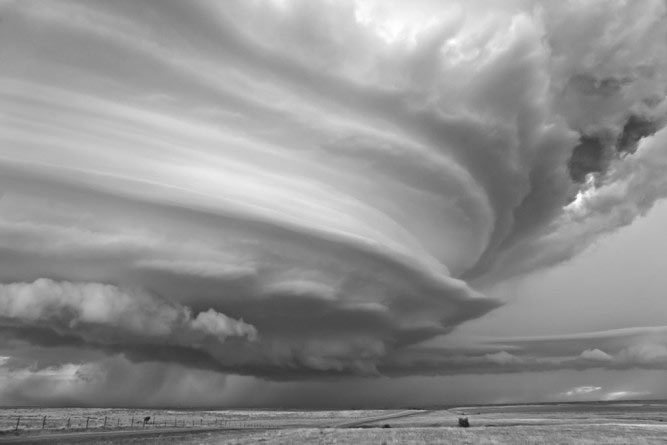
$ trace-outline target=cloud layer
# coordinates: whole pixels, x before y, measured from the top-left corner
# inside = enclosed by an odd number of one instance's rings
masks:
[[[553,336],[482,339],[470,339],[466,342],[460,343],[414,347],[388,359],[383,365],[383,370],[386,374],[407,375],[510,373],[540,371],[602,369],[610,370],[649,369],[664,370],[667,366],[667,326],[623,329]]]
[[[338,375],[403,375],[590,367],[664,366],[664,343],[608,349],[594,343],[559,359],[515,352],[533,343],[521,341],[454,351],[425,346],[424,341],[448,334],[460,324],[483,316],[503,303],[482,290],[569,259],[601,235],[631,222],[666,194],[667,140],[667,7],[663,0],[564,2],[418,2],[408,8],[403,2],[193,1],[144,1],[0,1],[2,54],[0,87],[0,330],[6,343],[119,355],[137,363],[173,362],[183,366],[280,379]]]

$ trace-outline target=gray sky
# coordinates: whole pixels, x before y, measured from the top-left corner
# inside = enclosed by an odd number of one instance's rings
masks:
[[[542,2],[534,1],[342,1],[13,1],[1,0],[0,7],[0,398],[4,404],[62,404],[347,407],[664,397],[667,363],[666,276],[662,269],[666,255],[667,191],[667,5],[663,0]]]

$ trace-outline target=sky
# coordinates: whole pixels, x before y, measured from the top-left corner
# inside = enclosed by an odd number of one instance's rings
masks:
[[[0,405],[24,405],[350,408],[489,403],[667,398],[667,276],[662,268],[667,258],[667,126],[667,3],[663,0],[502,0],[317,0],[86,0],[0,0]]]

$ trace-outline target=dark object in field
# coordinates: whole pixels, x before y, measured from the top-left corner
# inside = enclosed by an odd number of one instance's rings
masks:
[[[151,418],[150,416],[146,416],[143,420],[144,425],[145,424],[149,422]]]
[[[391,428],[391,425],[389,424],[385,424],[381,427],[384,428]]]
[[[469,421],[467,417],[459,417],[458,420],[458,425],[461,427],[469,427]]]

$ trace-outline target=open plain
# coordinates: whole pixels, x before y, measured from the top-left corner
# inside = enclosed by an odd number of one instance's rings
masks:
[[[619,402],[468,406],[430,409],[318,411],[290,410],[166,410],[65,408],[61,409],[3,409],[0,414],[2,433],[0,443],[175,443],[198,444],[299,444],[303,443],[342,444],[348,443],[361,444],[459,443],[470,444],[524,444],[551,443],[574,444],[623,443],[650,444],[667,443],[667,403],[660,401]],[[458,417],[468,417],[470,428],[458,427]],[[146,416],[152,418],[144,425],[143,421]],[[18,430],[15,424],[21,415]]]

